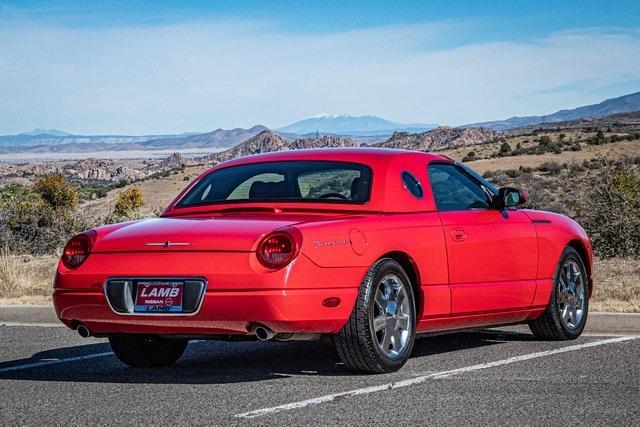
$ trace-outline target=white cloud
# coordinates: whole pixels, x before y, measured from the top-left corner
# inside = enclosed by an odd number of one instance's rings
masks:
[[[640,37],[637,31],[587,29],[558,33],[526,43],[502,42],[469,44],[446,49],[437,47],[458,29],[451,23],[389,27],[330,34],[284,34],[261,22],[231,21],[223,23],[205,23],[136,28],[69,29],[21,25],[0,25],[0,133],[16,132],[35,127],[56,128],[82,133],[130,133],[175,132],[262,124],[277,127],[321,111],[379,115],[396,121],[458,124],[517,115],[540,114],[602,100],[597,88],[640,79]]]

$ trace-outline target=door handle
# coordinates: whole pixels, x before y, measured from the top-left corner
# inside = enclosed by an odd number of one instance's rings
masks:
[[[451,231],[450,233],[453,241],[463,241],[467,239],[467,236],[463,228],[457,228],[452,230]]]

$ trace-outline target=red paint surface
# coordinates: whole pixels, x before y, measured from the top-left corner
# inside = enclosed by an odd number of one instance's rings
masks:
[[[588,237],[575,221],[560,215],[530,210],[437,212],[426,171],[429,161],[449,162],[440,155],[379,149],[332,149],[271,153],[224,162],[207,171],[199,179],[216,169],[244,163],[289,160],[324,160],[356,162],[368,165],[373,171],[371,200],[363,205],[315,203],[244,203],[176,208],[183,191],[158,219],[98,227],[92,253],[79,268],[72,270],[59,263],[54,288],[54,304],[60,318],[70,327],[81,321],[95,333],[246,334],[250,323],[261,322],[277,332],[337,333],[351,314],[360,283],[371,265],[384,256],[403,257],[414,269],[419,331],[433,331],[525,321],[539,315],[549,301],[553,274],[561,253],[568,243],[583,250],[591,274],[592,256]],[[208,285],[200,311],[190,316],[116,314],[109,308],[102,287],[110,277],[204,277]],[[301,250],[288,266],[275,270],[264,267],[256,257],[256,247],[263,237],[276,230],[287,230],[295,239]],[[425,196],[417,200],[402,186],[401,175],[404,170],[414,174],[422,184]],[[223,213],[228,207],[274,208],[272,213]],[[167,241],[183,244],[178,246],[146,246]],[[322,305],[328,299],[340,299],[338,307]],[[326,246],[315,242],[331,242]]]

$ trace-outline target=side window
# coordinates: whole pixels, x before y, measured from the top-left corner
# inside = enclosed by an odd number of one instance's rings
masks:
[[[483,188],[476,182],[453,164],[433,164],[429,166],[429,178],[438,211],[452,211],[476,209],[486,209],[490,207],[488,196]]]
[[[408,191],[414,196],[419,199],[423,197],[423,190],[421,184],[415,176],[408,172],[402,172],[402,178],[403,184],[406,190]]]

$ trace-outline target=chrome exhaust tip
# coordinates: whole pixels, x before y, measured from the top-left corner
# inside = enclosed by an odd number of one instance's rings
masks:
[[[274,338],[275,334],[273,331],[268,328],[264,326],[257,326],[254,331],[255,334],[258,339],[262,341],[266,341],[270,340]]]
[[[92,336],[92,332],[85,326],[81,324],[80,323],[76,329],[79,335],[84,338],[88,338],[88,337]]]

